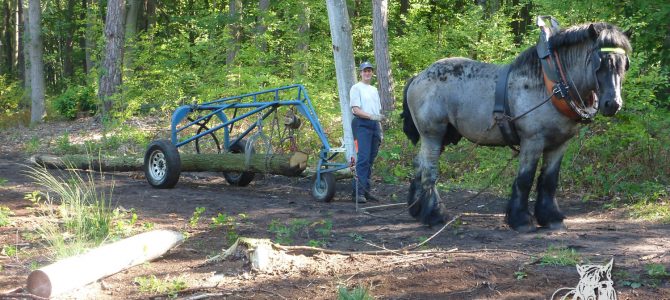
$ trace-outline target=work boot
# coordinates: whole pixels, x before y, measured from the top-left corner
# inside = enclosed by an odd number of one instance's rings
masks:
[[[352,197],[352,201],[354,202],[361,203],[366,203],[367,201],[365,197],[360,195],[357,197]]]
[[[380,200],[376,197],[371,194],[372,193],[366,192],[365,194],[365,198],[369,201],[376,202],[380,202]]]

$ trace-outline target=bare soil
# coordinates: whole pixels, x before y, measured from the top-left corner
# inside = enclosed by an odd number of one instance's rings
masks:
[[[151,188],[141,172],[110,173],[114,180],[113,200],[116,206],[136,210],[139,224],[153,223],[155,229],[170,229],[188,233],[186,241],[157,260],[125,270],[59,297],[66,299],[132,299],[167,298],[168,294],[153,294],[140,291],[134,279],[153,275],[162,280],[180,279],[189,287],[175,297],[186,299],[284,299],[335,299],[338,286],[364,286],[376,299],[549,299],[556,290],[562,287],[574,288],[580,279],[575,266],[553,266],[542,264],[539,260],[549,248],[567,247],[576,251],[586,263],[602,264],[614,258],[613,275],[618,299],[670,299],[669,278],[651,278],[645,268],[653,263],[669,266],[668,250],[670,225],[648,223],[629,219],[624,209],[603,210],[604,199],[585,202],[559,191],[560,202],[567,216],[565,232],[540,231],[529,234],[519,234],[505,226],[503,213],[507,199],[486,193],[473,199],[475,191],[442,191],[441,196],[453,216],[461,216],[421,248],[397,253],[386,252],[381,249],[397,249],[425,240],[443,227],[424,227],[410,217],[403,205],[372,211],[373,215],[357,212],[355,204],[350,200],[350,180],[339,181],[335,200],[330,203],[316,202],[310,195],[311,179],[261,175],[247,187],[232,187],[217,173],[184,173],[175,188],[163,190]],[[9,207],[14,214],[12,226],[0,227],[0,245],[18,245],[19,256],[0,255],[0,298],[30,298],[24,288],[32,266],[52,263],[48,249],[27,234],[34,230],[36,216],[24,194],[41,189],[24,174],[28,156],[24,151],[31,138],[38,136],[44,152],[68,131],[71,142],[79,142],[100,132],[100,126],[90,118],[72,122],[55,122],[32,128],[14,128],[0,131],[0,179],[7,179],[0,187],[0,205]],[[247,218],[236,223],[235,230],[240,236],[277,239],[269,229],[271,223],[288,225],[300,219],[311,225],[291,235],[292,245],[307,245],[309,241],[320,240],[324,248],[341,251],[346,254],[331,254],[308,251],[290,253],[306,261],[304,265],[280,269],[268,274],[252,271],[244,261],[237,259],[206,263],[207,258],[219,253],[229,245],[226,228],[210,228],[211,221],[219,212],[234,216],[245,213]],[[364,206],[403,203],[407,185],[389,185],[376,182],[374,192],[382,201]],[[197,206],[206,208],[196,227],[191,227],[188,223]],[[332,221],[332,231],[319,236],[313,228]],[[385,252],[381,256],[349,252],[373,251]]]

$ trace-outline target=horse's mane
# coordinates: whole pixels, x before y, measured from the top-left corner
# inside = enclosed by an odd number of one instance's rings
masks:
[[[561,30],[550,37],[550,43],[554,49],[560,49],[582,44],[586,42],[592,42],[594,48],[611,47],[623,48],[628,53],[632,52],[632,47],[626,35],[617,26],[602,22],[596,23],[588,23],[569,27]],[[532,46],[521,53],[512,63],[512,68],[519,68],[525,66],[536,72],[540,73],[540,67],[539,58],[536,51],[536,46]]]

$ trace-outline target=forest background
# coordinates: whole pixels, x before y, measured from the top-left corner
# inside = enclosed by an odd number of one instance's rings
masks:
[[[51,0],[2,0],[0,8],[1,23],[0,62],[0,129],[10,131],[41,122],[59,121],[94,115],[104,124],[108,134],[101,144],[78,148],[69,144],[65,133],[55,152],[116,151],[129,142],[146,147],[152,134],[123,124],[125,120],[136,117],[159,118],[168,129],[169,115],[178,105],[204,101],[298,83],[306,87],[332,143],[342,136],[341,119],[326,2],[318,0],[254,1],[176,0],[166,1],[144,0]],[[522,51],[536,42],[539,32],[533,21],[537,15],[553,15],[564,27],[585,22],[603,21],[615,24],[630,34],[634,50],[623,90],[625,103],[622,111],[613,118],[602,118],[582,127],[563,159],[562,192],[576,195],[587,201],[595,197],[608,199],[611,206],[629,205],[636,208],[633,216],[670,222],[670,83],[670,2],[654,0],[607,1],[453,0],[404,0],[388,2],[388,50],[392,74],[394,106],[388,122],[376,172],[385,182],[405,183],[412,173],[412,160],[416,152],[401,131],[399,114],[405,80],[442,57],[461,56],[492,63],[508,63]],[[441,161],[441,188],[489,189],[506,194],[514,174],[515,167],[503,168],[512,154],[509,150],[478,147],[465,141],[447,149]],[[43,66],[45,114],[31,117],[31,94],[35,88],[30,76],[27,28],[28,3],[39,8]],[[349,0],[347,5],[351,23],[355,62],[374,61],[373,24],[373,1]],[[122,30],[125,37],[122,41],[124,51],[120,84],[112,93],[102,94],[101,88],[108,73],[104,67],[105,47]],[[113,5],[126,5],[119,27],[105,33],[105,22]],[[318,141],[309,130],[303,130],[300,148],[318,150]],[[34,137],[31,143],[40,143],[40,137]],[[102,101],[112,105],[106,109]]]

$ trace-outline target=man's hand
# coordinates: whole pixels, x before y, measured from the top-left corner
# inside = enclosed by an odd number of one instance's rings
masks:
[[[378,121],[382,121],[386,119],[386,117],[382,114],[374,114],[370,115],[370,120]]]

